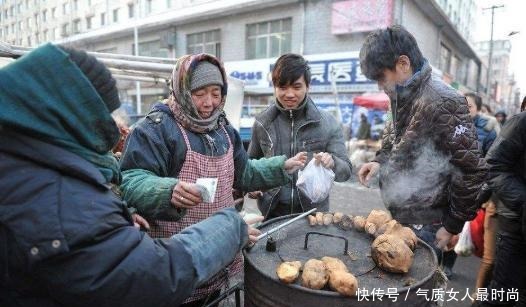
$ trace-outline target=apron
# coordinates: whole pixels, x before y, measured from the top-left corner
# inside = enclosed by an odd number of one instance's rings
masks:
[[[222,128],[228,140],[229,146],[227,153],[221,156],[209,156],[193,151],[192,150],[185,129],[178,123],[179,128],[182,133],[187,148],[185,160],[177,179],[194,184],[198,178],[218,178],[218,182],[215,197],[213,203],[200,203],[192,209],[188,209],[186,215],[178,222],[157,220],[152,223],[149,233],[153,238],[168,238],[187,227],[197,223],[209,217],[216,212],[224,208],[233,207],[234,202],[232,191],[234,176],[233,145],[226,130],[222,125]],[[201,299],[205,297],[226,285],[229,277],[241,272],[243,265],[243,260],[240,252],[235,259],[226,269],[219,272],[198,288],[196,288],[190,297],[182,303],[186,303]]]

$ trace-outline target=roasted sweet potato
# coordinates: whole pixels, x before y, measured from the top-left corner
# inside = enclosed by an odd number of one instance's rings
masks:
[[[316,212],[316,215],[315,215],[317,222],[318,225],[323,225],[323,213],[321,212]]]
[[[365,223],[366,223],[366,219],[362,216],[355,216],[353,219],[353,226],[357,231],[362,232],[364,231]]]
[[[328,225],[332,224],[333,220],[333,214],[329,213],[325,213],[323,216],[323,223],[324,225]]]
[[[375,235],[375,234],[380,227],[390,221],[391,219],[390,215],[387,212],[380,210],[373,209],[370,213],[366,220],[365,225],[365,231],[371,235]]]
[[[371,249],[371,254],[372,258],[379,267],[389,272],[398,273],[407,273],[412,265],[414,254],[404,241],[396,236],[389,234],[383,234],[374,239]]]
[[[329,284],[330,288],[345,296],[355,296],[358,288],[358,282],[354,275],[348,272],[340,270],[330,272],[329,277]]]
[[[317,225],[317,221],[315,216],[311,215],[309,215],[307,216],[309,223],[310,226],[314,226]]]
[[[342,271],[348,272],[348,269],[344,262],[337,258],[325,256],[325,257],[320,258],[326,266],[328,271],[330,272],[337,271],[341,270]]]
[[[288,284],[293,282],[298,278],[302,263],[299,261],[293,261],[291,262],[284,262],[279,265],[276,271],[277,274],[279,279],[283,282]]]
[[[343,213],[339,212],[335,212],[337,213],[334,213],[333,218],[333,223],[336,224],[340,223],[341,222],[343,217]]]
[[[329,278],[328,271],[326,265],[322,261],[315,259],[310,259],[305,263],[302,274],[301,281],[302,286],[312,289],[318,290],[323,288],[327,283]]]

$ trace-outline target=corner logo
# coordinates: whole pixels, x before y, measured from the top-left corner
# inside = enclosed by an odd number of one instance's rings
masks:
[[[453,138],[457,138],[456,137],[461,135],[467,131],[469,129],[465,126],[461,125],[457,125],[455,128],[455,132]]]

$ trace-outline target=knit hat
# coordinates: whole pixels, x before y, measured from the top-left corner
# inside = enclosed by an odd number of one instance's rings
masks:
[[[223,87],[224,83],[222,75],[218,67],[215,65],[207,61],[201,61],[192,72],[190,84],[190,90],[193,91],[200,88],[211,85],[218,85]]]
[[[106,105],[110,113],[119,108],[121,103],[119,97],[115,79],[112,77],[111,73],[107,67],[93,56],[88,54],[82,50],[78,50],[66,47],[60,46],[65,52],[69,54],[70,59],[76,64],[92,84]]]

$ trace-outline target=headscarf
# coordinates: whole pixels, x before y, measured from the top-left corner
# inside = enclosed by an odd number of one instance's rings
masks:
[[[225,69],[220,61],[212,55],[202,53],[195,55],[186,55],[180,58],[175,65],[172,75],[171,86],[171,93],[168,100],[168,104],[176,120],[185,128],[196,133],[206,133],[216,129],[225,123],[226,116],[223,109],[225,104],[227,89],[227,81]],[[192,100],[190,88],[192,73],[200,61],[207,61],[219,67],[224,83],[221,93],[221,102],[213,112],[209,118],[203,119],[199,114],[195,105]]]

